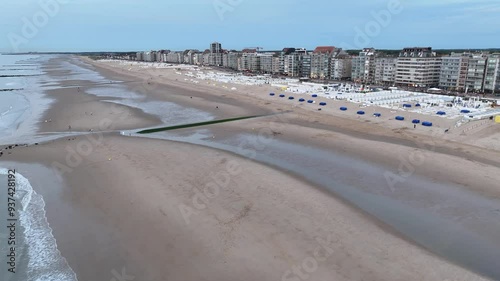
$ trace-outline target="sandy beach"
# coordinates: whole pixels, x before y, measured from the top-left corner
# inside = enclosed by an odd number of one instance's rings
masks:
[[[425,209],[440,204],[439,200],[425,193],[416,195],[407,190],[418,186],[419,179],[457,188],[457,202],[469,200],[463,194],[500,201],[499,181],[500,153],[496,139],[500,133],[500,127],[488,122],[467,134],[460,130],[444,131],[450,121],[435,118],[436,128],[426,130],[422,127],[415,130],[385,118],[358,117],[337,111],[342,102],[321,110],[271,98],[268,93],[276,90],[269,86],[238,86],[236,91],[206,83],[194,84],[185,80],[172,69],[148,71],[82,58],[60,56],[53,59],[44,68],[59,84],[46,92],[55,101],[40,121],[39,133],[75,133],[52,141],[5,150],[0,162],[19,169],[46,200],[47,216],[59,249],[80,280],[117,280],[116,274],[126,272],[130,280],[443,280],[489,280],[498,262],[494,260],[480,273],[473,264],[465,265],[449,260],[423,247],[418,239],[411,239],[395,226],[383,221],[345,196],[340,196],[289,168],[215,147],[232,144],[235,136],[264,136],[260,146],[244,143],[237,144],[262,156],[275,144],[292,143],[340,158],[329,158],[339,169],[324,172],[341,183],[357,186],[361,192]],[[155,139],[131,134],[139,129],[172,125],[144,109],[113,103],[118,98],[90,94],[97,89],[105,90],[109,85],[85,79],[65,79],[68,74],[61,63],[68,60],[103,76],[103,81],[121,81],[124,88],[141,96],[137,100],[145,104],[164,103],[197,110],[216,119],[255,115],[263,117],[209,126],[203,140],[212,143],[214,147],[171,140],[160,134]],[[479,211],[490,214],[484,222],[492,228],[477,227],[468,206],[460,207],[435,210],[440,215],[494,241],[500,224],[494,208]],[[371,171],[378,177],[367,177],[359,166],[349,164],[360,162],[397,176],[392,185],[379,170]],[[180,129],[177,136],[190,136],[205,128]],[[298,157],[294,161],[314,170],[317,163]],[[190,123],[183,115],[176,122]],[[435,244],[446,245],[446,236]],[[279,157],[294,159],[292,154]]]

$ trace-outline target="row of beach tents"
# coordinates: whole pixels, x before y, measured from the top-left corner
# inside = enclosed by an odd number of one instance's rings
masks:
[[[413,119],[412,122],[414,124],[420,124],[420,123],[424,126],[429,127],[433,126],[433,123],[431,122],[426,121],[422,122],[421,121],[417,119]],[[395,119],[396,120],[400,121],[404,121],[406,117],[400,116],[396,116]],[[356,112],[359,115],[364,115],[367,113],[364,111],[360,110]],[[348,109],[347,107],[343,106],[339,108],[342,111],[347,111]],[[380,117],[383,115],[380,113],[374,113],[373,116],[376,117]],[[436,113],[439,115],[444,115],[447,113],[443,111],[440,111]],[[325,102],[320,102],[319,105],[321,106],[325,106],[328,104]],[[301,98],[297,101],[302,102],[306,102],[306,99],[302,98]],[[292,96],[287,97],[289,100],[293,100],[296,99]],[[315,103],[315,101],[313,100],[307,100],[307,103]],[[286,97],[283,93],[279,95],[280,98],[284,98]],[[405,103],[404,107],[411,107],[411,105]],[[275,96],[277,94],[273,93],[268,94],[271,96]],[[313,98],[318,96],[316,95],[312,95]]]

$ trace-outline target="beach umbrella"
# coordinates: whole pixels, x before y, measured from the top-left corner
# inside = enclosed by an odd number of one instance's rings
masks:
[[[469,113],[472,111],[468,110],[461,110],[461,113]]]
[[[416,119],[412,120],[412,123],[414,124],[418,124],[421,122],[419,121],[421,120]]]
[[[381,117],[381,113],[374,113],[373,116],[377,117]]]
[[[311,100],[306,101],[309,103],[315,103],[313,102],[315,101]]]
[[[275,96],[275,93],[271,93],[268,95],[272,96]]]
[[[320,105],[321,106],[325,106],[328,104],[325,102],[320,102],[319,106]]]
[[[411,108],[413,106],[410,104],[403,104],[403,107],[407,108]]]
[[[422,105],[418,104],[415,104],[416,107],[420,107]]]
[[[304,102],[306,100],[304,98],[300,98],[299,101],[300,102]]]
[[[396,116],[395,119],[399,121],[402,121],[406,119],[402,116]]]
[[[431,127],[433,124],[430,122],[424,121],[426,122],[422,122],[423,127],[424,126]]]
[[[346,111],[347,109],[347,107],[340,107],[341,112],[342,111]]]
[[[291,96],[287,99],[292,100],[295,98],[292,96]]]
[[[279,97],[284,98],[286,96],[284,94],[280,94]]]
[[[438,111],[437,114],[438,115],[446,115],[446,112],[442,111]]]
[[[318,95],[317,94],[313,94],[312,97],[318,97]]]
[[[359,115],[363,115],[366,113],[363,111],[357,111],[357,114]]]

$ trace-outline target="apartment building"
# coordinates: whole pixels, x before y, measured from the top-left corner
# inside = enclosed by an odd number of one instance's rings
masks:
[[[171,63],[182,63],[184,58],[184,52],[169,52],[166,56],[166,61],[164,62]]]
[[[212,55],[211,57],[210,49],[209,51],[208,49],[203,52],[203,56],[202,65],[209,66],[207,65],[211,65],[212,59]]]
[[[467,72],[467,76],[466,80],[465,85],[467,91],[476,91],[480,92],[484,91],[484,81],[486,72],[486,68],[488,59],[488,55],[480,54],[478,55],[473,55],[470,59],[469,57]]]
[[[160,63],[165,61],[162,59],[164,58],[163,55],[165,52],[165,50],[159,50],[161,51],[157,51],[156,54],[155,59],[156,57],[156,62]]]
[[[280,53],[279,59],[280,57],[279,70],[279,74],[287,75],[288,73],[288,58],[286,57],[295,52],[296,49],[294,48],[284,48]]]
[[[252,72],[260,72],[261,66],[261,57],[256,53],[249,57],[249,66],[248,70]]]
[[[280,65],[281,60],[279,55],[274,55],[272,59],[272,74],[280,74],[280,69],[281,63]]]
[[[499,93],[500,91],[500,54],[493,54],[488,56],[488,59],[486,65],[486,69],[484,81],[484,91],[488,92]]]
[[[375,59],[375,71],[374,80],[377,85],[393,85],[395,81],[396,66],[397,62],[397,58],[391,57],[379,57]]]
[[[310,77],[314,79],[330,79],[331,75],[332,67],[332,60],[336,53],[336,48],[333,46],[319,46],[312,52],[311,57],[311,73]]]
[[[209,65],[216,66],[222,66],[222,59],[223,51],[221,43],[217,42],[215,42],[210,44],[210,48]]]
[[[299,72],[300,60],[300,56],[299,54],[294,52],[294,53],[285,56],[285,67],[284,74],[293,77],[298,77],[300,73]]]
[[[267,74],[272,74],[273,72],[273,63],[275,56],[275,54],[273,53],[261,53],[263,54],[259,54],[260,58],[260,72]]]
[[[406,48],[401,51],[397,60],[395,81],[396,85],[411,87],[433,87],[439,85],[441,64],[441,58],[436,56],[430,47],[426,48],[415,47],[411,48]]]
[[[372,48],[366,48],[361,51],[357,57],[352,58],[352,74],[351,76],[353,81],[360,83],[370,84],[375,82],[375,63],[376,50]]]
[[[193,64],[196,65],[202,65],[203,61],[203,53],[197,53],[193,55]]]
[[[141,52],[137,52],[136,55],[136,61],[144,61],[144,56],[143,54],[145,53]]]
[[[156,51],[148,51],[143,54],[143,61],[150,62],[155,62],[156,60]]]
[[[238,63],[239,53],[235,52],[231,52],[229,53],[228,54],[228,67],[232,69],[237,70],[238,68]]]
[[[466,81],[468,68],[469,60],[472,55],[469,53],[452,53],[451,55],[446,57],[442,57],[439,86],[441,88],[451,90],[464,90]]]
[[[311,54],[306,51],[302,54],[300,54],[299,73],[299,77],[305,78],[309,78],[311,75],[311,62],[312,58]]]
[[[352,72],[352,59],[348,56],[338,56],[340,57],[333,58],[331,64],[330,79],[335,80],[346,80],[351,78]]]
[[[311,69],[311,56],[305,48],[297,48],[299,49],[291,48],[287,48],[288,50],[281,53],[286,53],[288,54],[282,55],[283,59],[283,74],[288,76],[295,77],[310,77]]]
[[[249,71],[256,72],[260,70],[260,62],[258,61],[257,54],[257,50],[255,49],[245,49],[241,51],[240,64],[238,70],[241,71]]]
[[[194,64],[195,56],[200,52],[197,50],[187,50],[185,51],[184,52],[183,59],[183,63],[188,64]]]

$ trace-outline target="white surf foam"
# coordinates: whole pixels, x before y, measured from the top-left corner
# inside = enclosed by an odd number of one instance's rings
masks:
[[[21,203],[21,207],[18,208],[19,222],[25,229],[23,233],[27,249],[28,257],[28,281],[78,281],[75,273],[57,248],[57,244],[46,217],[45,204],[43,197],[35,192],[27,179],[20,174],[16,174],[16,201]],[[0,175],[7,175],[8,170],[0,168]]]

